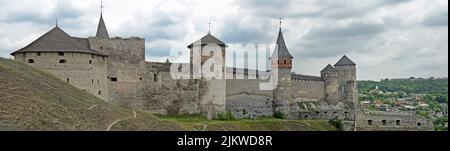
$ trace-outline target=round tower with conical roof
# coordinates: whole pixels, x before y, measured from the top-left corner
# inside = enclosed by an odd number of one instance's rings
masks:
[[[325,101],[326,101],[333,105],[337,105],[339,101],[338,86],[339,85],[338,78],[338,74],[336,68],[335,68],[331,65],[329,65],[321,71],[321,76],[323,79],[325,83]]]

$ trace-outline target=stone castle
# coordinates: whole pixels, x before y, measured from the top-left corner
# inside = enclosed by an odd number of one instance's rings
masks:
[[[145,62],[145,39],[136,37],[126,38],[110,37],[101,13],[96,36],[87,38],[72,37],[62,30],[58,25],[27,46],[10,54],[17,60],[45,71],[66,82],[106,101],[135,109],[161,114],[201,114],[213,118],[224,112],[231,113],[238,118],[251,118],[272,117],[278,114],[284,115],[289,119],[302,119],[306,120],[323,119],[329,120],[334,119],[342,121],[344,130],[433,130],[433,122],[412,113],[393,113],[366,111],[359,107],[357,84],[357,75],[356,64],[346,56],[342,57],[334,66],[328,65],[321,72],[321,77],[292,74],[293,58],[286,45],[281,28],[276,41],[277,46],[271,58],[271,71],[261,71],[223,67],[226,74],[235,77],[245,77],[241,79],[217,80],[193,79],[172,79],[170,71],[172,63]],[[207,35],[187,47],[191,53],[191,60],[188,66],[194,71],[202,69],[193,69],[193,58],[195,46],[202,51],[211,45],[217,46],[225,55],[227,45],[209,33]],[[267,82],[269,77],[274,73],[278,74],[278,86],[273,90],[260,90],[258,85],[262,82]],[[201,59],[202,65],[211,56],[202,54]]]

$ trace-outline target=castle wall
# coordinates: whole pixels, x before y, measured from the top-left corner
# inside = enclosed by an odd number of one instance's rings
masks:
[[[392,112],[393,113],[388,112],[374,111],[367,111],[356,114],[356,130],[361,131],[430,131],[434,130],[434,126],[432,121],[425,118],[419,116],[414,113]]]
[[[159,114],[169,114],[173,115],[184,114],[199,114],[199,104],[198,100],[199,96],[199,83],[195,80],[174,80],[171,76],[169,70],[170,64],[157,63],[153,63],[147,62],[145,71],[144,76],[144,86],[142,90],[143,95],[142,98],[142,109],[151,112]]]
[[[293,78],[292,82],[291,95],[294,101],[297,102],[314,102],[323,101],[325,98],[325,85],[324,81],[319,81],[299,80],[294,80]]]
[[[246,95],[256,95],[268,97],[273,97],[273,91],[270,91],[260,90],[260,83],[266,83],[269,81],[267,80],[255,79],[249,80],[251,79],[230,79],[226,81],[227,87],[226,91],[227,97],[245,94]]]
[[[65,52],[62,57],[59,52],[41,52],[39,57],[38,52],[28,52],[25,56],[24,53],[15,55],[15,60],[22,62],[45,71],[66,82],[73,85],[78,88],[86,91],[106,101],[108,100],[108,82],[106,78],[107,72],[107,62],[106,57],[83,53],[77,53]],[[65,60],[64,64],[59,62]],[[30,63],[31,59],[34,63]]]
[[[252,80],[248,79],[231,79],[227,81],[227,87],[226,94],[227,92],[226,105],[226,110],[233,113],[236,118],[249,118],[251,119],[265,117],[271,117],[274,115],[273,106],[273,91],[260,90],[259,86],[261,82],[262,83],[266,83],[270,80],[254,79]],[[250,78],[256,78],[256,76],[250,75]],[[248,77],[243,75],[239,75],[245,78]]]
[[[108,84],[109,90],[109,100],[116,103],[126,106],[137,108],[142,104],[142,98],[143,94],[142,90],[143,86],[145,65],[145,40],[140,38],[131,38],[127,39],[117,38],[106,39],[98,38],[89,38],[90,48],[99,51],[108,55],[108,62],[107,66],[108,70],[107,76],[109,80]]]

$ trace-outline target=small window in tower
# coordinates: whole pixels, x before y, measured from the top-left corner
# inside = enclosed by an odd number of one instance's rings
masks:
[[[368,120],[368,125],[372,125],[371,126],[373,125],[373,120]]]
[[[58,52],[59,57],[60,56],[64,56],[64,52]]]
[[[68,78],[66,79],[67,83],[70,83],[70,79]]]
[[[418,125],[416,126],[421,127],[422,125],[422,123],[420,122],[416,124]]]
[[[117,82],[119,80],[117,78],[113,77],[109,79],[113,82]]]
[[[144,79],[141,77],[138,79],[142,81]]]
[[[58,62],[62,64],[64,64],[68,62],[64,59],[63,59]]]
[[[157,74],[154,74],[154,82],[158,82],[158,78]]]
[[[401,120],[396,120],[396,125],[401,125]]]
[[[89,64],[93,64],[93,61],[91,60],[89,60]]]
[[[41,52],[37,52],[37,56],[41,56]]]
[[[100,50],[103,50],[103,47],[100,47]]]
[[[284,64],[287,64],[287,60],[284,60]]]
[[[387,120],[382,120],[382,123],[385,127],[387,124]]]
[[[94,84],[94,79],[92,79],[91,83]]]
[[[92,54],[91,53],[91,58],[94,59],[94,55]]]
[[[34,64],[32,63],[35,63],[34,59],[30,59],[29,58],[28,63]]]
[[[98,95],[101,95],[103,93],[100,91],[98,91]]]

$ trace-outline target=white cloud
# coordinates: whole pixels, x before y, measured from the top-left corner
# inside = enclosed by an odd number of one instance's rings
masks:
[[[208,22],[212,23],[212,33],[226,43],[271,43],[275,41],[278,29],[278,17],[283,17],[283,30],[288,47],[295,58],[294,72],[319,76],[319,71],[328,64],[333,64],[341,57],[346,54],[358,64],[359,78],[376,80],[388,77],[433,76],[437,77],[448,76],[448,0],[370,0],[366,1],[354,0],[231,0],[212,1],[208,0],[104,0],[104,15],[107,26],[111,35],[125,37],[136,36],[145,37],[147,50],[146,59],[153,61],[165,61],[171,45],[186,45],[203,36],[208,30]],[[59,19],[60,27],[73,36],[86,37],[95,35],[100,9],[100,0],[0,0],[0,57],[8,57],[11,52],[25,46],[52,28],[55,23],[55,18]]]

